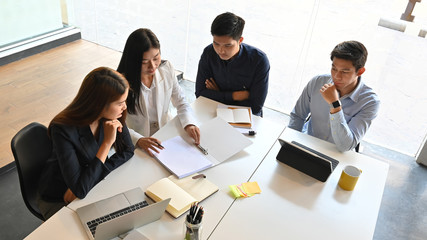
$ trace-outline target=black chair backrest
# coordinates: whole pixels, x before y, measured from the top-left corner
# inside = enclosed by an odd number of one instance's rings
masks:
[[[34,122],[21,129],[12,139],[11,146],[18,172],[22,196],[27,207],[35,216],[44,221],[44,219],[38,207],[36,196],[37,196],[37,187],[40,176],[46,162],[50,156],[52,151],[52,143],[47,133],[47,129],[44,125]]]

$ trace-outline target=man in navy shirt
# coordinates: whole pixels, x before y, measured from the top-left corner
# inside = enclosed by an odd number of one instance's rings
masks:
[[[264,104],[268,89],[268,82],[270,66],[268,59],[265,53],[258,49],[249,45],[242,43],[243,39],[242,34],[245,22],[242,18],[230,12],[226,12],[217,16],[214,20],[211,26],[211,33],[213,37],[213,43],[206,47],[203,52],[199,63],[196,84],[196,97],[202,96],[230,105],[250,106],[254,115],[262,116],[262,108]]]

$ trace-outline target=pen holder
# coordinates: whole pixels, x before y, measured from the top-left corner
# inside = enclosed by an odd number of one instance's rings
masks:
[[[202,234],[202,222],[195,224],[189,223],[186,219],[184,226],[184,231],[185,235],[184,236],[184,240],[201,240]]]

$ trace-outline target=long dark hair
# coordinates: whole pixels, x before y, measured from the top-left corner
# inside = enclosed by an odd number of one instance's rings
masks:
[[[129,89],[129,85],[126,79],[116,71],[107,67],[100,67],[93,70],[85,77],[77,94],[73,101],[63,110],[53,118],[49,125],[48,132],[50,136],[50,131],[52,124],[55,124],[81,127],[90,125],[90,124],[98,119],[104,109],[105,109],[113,102],[117,100]],[[117,134],[115,145],[116,150],[120,152],[123,148],[124,141],[121,138],[121,134]],[[126,111],[124,111],[121,118],[117,119],[125,126],[126,115]]]
[[[141,69],[143,54],[152,48],[160,49],[160,43],[155,34],[149,29],[144,28],[140,28],[131,33],[128,38],[123,51],[122,57],[118,66],[117,71],[123,74],[129,82],[131,91],[129,93],[127,100],[127,111],[131,114],[136,114],[136,113],[140,107],[139,101],[141,84]]]

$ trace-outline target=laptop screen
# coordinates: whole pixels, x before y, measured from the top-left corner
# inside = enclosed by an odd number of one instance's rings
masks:
[[[116,195],[90,204],[77,209],[76,211],[78,216],[90,239],[109,239],[133,229],[160,219],[169,203],[170,198],[157,203],[148,204],[145,200],[145,196],[142,190],[138,187]]]

